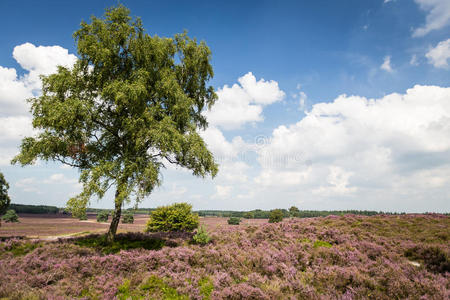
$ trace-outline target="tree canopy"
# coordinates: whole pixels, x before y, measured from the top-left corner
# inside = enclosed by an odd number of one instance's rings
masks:
[[[214,76],[210,62],[211,52],[205,43],[189,38],[186,32],[170,38],[151,36],[145,32],[140,18],[131,18],[129,9],[121,5],[107,9],[103,18],[91,17],[91,23],[82,22],[81,27],[73,36],[77,44],[78,59],[72,68],[58,67],[57,73],[42,77],[42,95],[28,100],[31,105],[33,127],[40,132],[35,136],[23,138],[20,154],[13,159],[12,163],[31,164],[37,159],[56,161],[78,168],[83,189],[78,196],[70,199],[67,205],[75,216],[83,214],[92,196],[96,196],[100,199],[111,186],[116,185],[115,209],[108,236],[110,240],[114,239],[123,203],[134,199],[137,203],[161,183],[160,171],[168,164],[174,164],[190,169],[195,176],[214,176],[219,171],[211,153],[198,133],[209,125],[201,112],[212,106],[217,98],[212,86],[207,86],[207,82]]]
[[[0,216],[4,214],[8,208],[10,204],[10,198],[8,194],[9,185],[7,181],[5,179],[3,173],[0,172]],[[1,219],[0,221],[0,227],[1,225]]]

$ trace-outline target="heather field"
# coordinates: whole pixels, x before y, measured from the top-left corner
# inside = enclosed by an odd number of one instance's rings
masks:
[[[153,234],[142,234],[137,230],[144,220],[137,222],[130,233],[122,233],[118,236],[116,247],[104,248],[95,243],[95,236],[73,237],[52,241],[12,239],[0,242],[0,297],[11,299],[59,299],[72,298],[95,299],[352,299],[448,299],[450,295],[450,218],[445,215],[427,215],[377,216],[368,217],[350,215],[339,217],[312,218],[306,219],[285,219],[282,223],[268,224],[266,220],[247,220],[239,226],[226,225],[226,218],[205,218],[200,221],[206,225],[213,239],[210,244],[203,246],[191,244],[192,234],[187,233]],[[86,231],[107,228],[92,222],[83,222],[93,227],[86,227]],[[25,226],[25,217],[22,222],[11,226]],[[121,224],[119,228],[123,231],[127,228]],[[53,235],[56,230],[45,232]],[[61,231],[69,234],[69,228]]]

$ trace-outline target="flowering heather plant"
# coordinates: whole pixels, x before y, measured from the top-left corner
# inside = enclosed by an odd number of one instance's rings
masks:
[[[186,233],[153,233],[152,238],[159,237],[165,240],[165,246],[157,250],[148,250],[141,248],[131,248],[108,254],[96,248],[76,244],[76,239],[53,242],[42,242],[35,248],[23,253],[13,254],[10,249],[30,242],[26,240],[0,241],[0,298],[5,297],[12,299],[35,298],[56,299],[73,298],[96,299],[307,299],[450,299],[450,274],[447,268],[450,249],[447,238],[450,226],[450,217],[439,215],[368,216],[347,216],[287,220],[280,223],[267,223],[259,225],[221,226],[208,229],[215,238],[214,242],[204,246],[189,244],[192,234]],[[128,239],[141,240],[145,233],[128,234]],[[168,241],[174,241],[171,247],[167,247]]]

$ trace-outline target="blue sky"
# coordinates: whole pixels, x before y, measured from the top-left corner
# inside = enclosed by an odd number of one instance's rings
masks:
[[[218,91],[220,97],[216,109],[208,113],[212,127],[203,135],[221,164],[221,171],[215,180],[194,178],[188,172],[172,169],[164,171],[164,184],[140,206],[147,207],[182,201],[191,202],[196,209],[247,209],[298,206],[305,209],[369,209],[399,211],[450,211],[450,157],[450,101],[448,60],[450,56],[450,3],[445,0],[359,0],[355,1],[181,1],[169,2],[143,1],[120,1],[130,9],[133,16],[140,16],[148,33],[170,37],[186,29],[191,37],[206,41],[211,49],[215,76],[211,83]],[[39,94],[38,73],[52,72],[55,62],[70,65],[75,58],[76,50],[72,35],[83,19],[88,20],[91,15],[102,16],[104,9],[116,1],[40,1],[39,5],[31,1],[7,1],[1,1],[0,70],[0,98],[0,127],[7,128],[0,135],[0,169],[10,183],[13,202],[44,204],[63,206],[69,197],[79,191],[76,172],[52,163],[23,168],[6,163],[17,150],[21,137],[31,133],[25,105],[21,99],[30,93]],[[91,202],[93,207],[112,207],[111,195],[107,195],[104,200]],[[224,115],[225,111],[231,112],[233,119]]]

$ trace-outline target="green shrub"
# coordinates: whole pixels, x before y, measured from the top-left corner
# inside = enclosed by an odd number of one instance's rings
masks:
[[[243,215],[244,218],[249,219],[253,219],[255,216],[254,212],[248,211],[250,212],[245,212]]]
[[[177,203],[167,206],[162,206],[151,212],[149,221],[147,223],[145,230],[146,232],[171,231],[181,231],[190,232],[197,228],[199,223],[199,218],[197,214],[192,213],[192,206],[186,203]]]
[[[109,212],[105,211],[102,211],[97,214],[97,222],[107,222],[109,217]]]
[[[240,218],[236,217],[230,217],[228,220],[228,224],[233,225],[239,225],[241,221]]]
[[[283,211],[280,209],[276,209],[271,211],[270,210],[269,219],[269,223],[277,223],[282,221],[283,219]]]
[[[332,246],[329,242],[318,240],[317,239],[314,243],[314,248],[323,247],[327,248],[331,248]]]
[[[14,210],[10,209],[11,210],[8,210],[2,218],[5,222],[19,222],[18,216]]]
[[[79,220],[88,220],[86,212],[79,214],[78,217]]]
[[[129,224],[133,224],[134,222],[134,216],[132,212],[127,212],[123,215],[122,222],[122,223]]]
[[[289,209],[289,213],[290,217],[298,217],[300,213],[300,210],[296,207],[295,206],[291,206]]]
[[[193,239],[194,243],[202,245],[208,244],[211,240],[211,238],[202,225],[197,231],[197,232],[193,237]]]

